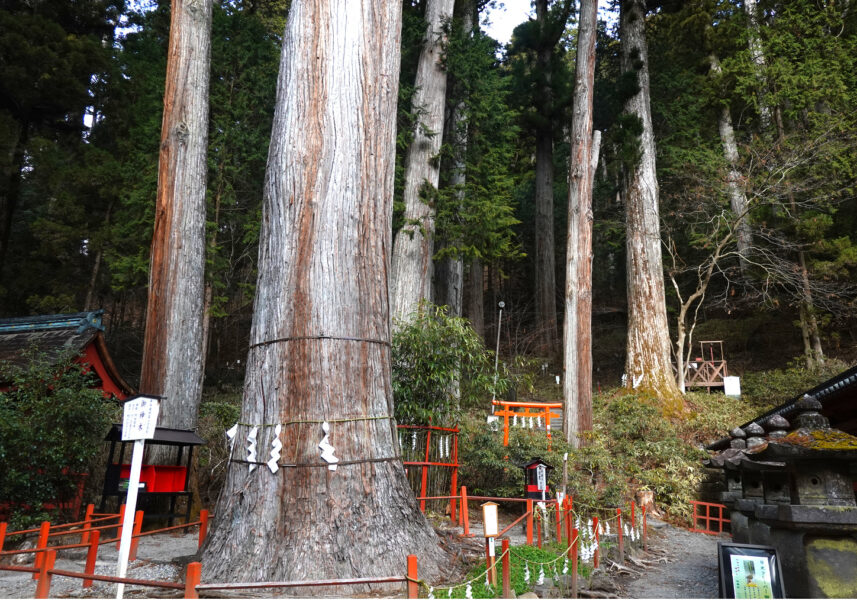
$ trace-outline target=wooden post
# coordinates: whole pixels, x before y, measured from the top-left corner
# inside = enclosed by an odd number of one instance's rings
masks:
[[[624,534],[623,530],[622,521],[621,509],[617,507],[617,533],[618,545],[619,563],[623,566],[625,561],[624,552]]]
[[[630,526],[632,530],[635,528],[636,522],[635,507],[635,503],[632,499],[630,516],[631,520]]]
[[[34,567],[41,568],[44,563],[45,557],[45,552],[44,550],[47,546],[49,537],[50,525],[50,521],[43,521],[40,526],[39,535],[36,546],[36,550],[34,561]],[[40,578],[39,573],[33,573],[32,578],[35,580]]]
[[[453,434],[453,452],[452,456],[454,465],[451,477],[451,496],[455,496],[458,489],[458,431],[457,428]],[[450,499],[450,519],[453,524],[456,520],[457,504],[456,498],[454,497]]]
[[[462,513],[463,535],[468,537],[470,536],[469,529],[469,512],[467,494],[467,490],[466,486],[461,486],[461,509]]]
[[[572,528],[571,573],[571,598],[577,598],[578,592],[578,566],[579,544],[579,533],[577,528]]]
[[[39,567],[39,572],[35,574],[37,580],[38,580],[34,598],[43,599],[50,597],[50,591],[52,575],[50,571],[54,568],[56,557],[56,550],[51,550],[44,553],[39,553],[44,555],[41,565]]]
[[[503,413],[504,417],[504,432],[503,445],[504,447],[508,446],[509,440],[509,413],[511,412],[511,408],[507,407],[503,407],[504,409]]]
[[[595,549],[593,557],[593,566],[596,570],[599,566],[600,550],[600,542],[599,525],[598,518],[596,515],[593,519],[593,526],[595,541]]]
[[[184,598],[195,599],[199,598],[198,592],[195,586],[199,585],[201,577],[201,562],[192,562],[187,564]]]
[[[526,504],[527,515],[526,522],[526,533],[527,545],[532,546],[533,544],[533,499],[527,499]]]
[[[91,528],[91,523],[92,515],[94,511],[94,504],[88,504],[86,508],[84,519],[83,530],[80,543],[85,544],[89,543],[89,531]]]
[[[427,476],[428,464],[424,464],[422,467],[421,478],[421,493],[420,495],[423,499],[427,494]],[[425,463],[429,463],[431,436],[431,430],[429,429],[426,436],[426,446],[424,458]],[[422,499],[420,502],[420,510],[425,514],[426,506],[426,500]]]
[[[134,524],[132,532],[132,538],[129,555],[129,560],[131,561],[136,560],[137,549],[139,542],[139,536],[142,530],[143,518],[144,512],[141,510],[135,512]]]
[[[199,536],[198,547],[201,547],[204,541],[207,534],[208,523],[209,517],[209,511],[206,509],[202,509],[200,512],[200,521]]]
[[[407,555],[407,574],[408,580],[407,584],[408,596],[409,599],[415,599],[419,597],[418,571],[417,556],[415,555]]]
[[[100,531],[96,530],[89,534],[89,547],[86,560],[84,572],[86,574],[93,574],[95,569],[98,551],[100,535]],[[82,587],[87,588],[92,587],[93,580],[89,579],[83,579]]]
[[[490,539],[486,538],[485,548],[486,554],[486,569],[489,585],[496,585],[496,578],[495,557],[491,555],[490,546]]]
[[[118,522],[119,524],[117,532],[117,541],[116,543],[117,551],[120,547],[121,540],[123,528],[124,517],[126,510],[126,506],[123,502],[119,509],[119,518]]]
[[[0,552],[2,552],[4,546],[6,533],[8,524],[5,522],[0,522]]]
[[[509,547],[510,543],[508,538],[503,538],[501,545],[501,551],[502,557],[501,561],[502,571],[502,598],[511,598],[511,589],[510,578],[511,572],[510,563],[510,556]]]
[[[540,518],[536,519],[537,534],[537,546],[540,550],[542,547],[542,519]]]
[[[647,510],[645,504],[642,507],[642,533],[644,550],[648,552],[647,535]]]
[[[570,507],[571,505],[567,496],[565,504],[565,519],[566,527],[567,545],[570,546],[572,545],[573,537],[573,524],[572,513]]]

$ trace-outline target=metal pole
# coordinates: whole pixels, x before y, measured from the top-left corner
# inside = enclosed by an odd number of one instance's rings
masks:
[[[494,414],[494,405],[493,401],[496,400],[496,388],[498,376],[498,369],[499,351],[502,317],[503,309],[506,304],[502,301],[498,303],[499,309],[498,323],[496,344],[495,357],[495,369],[492,390],[492,414]]]

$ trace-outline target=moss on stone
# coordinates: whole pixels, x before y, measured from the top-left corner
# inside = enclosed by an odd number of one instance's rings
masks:
[[[798,446],[812,450],[857,450],[857,437],[851,435],[836,429],[825,429],[823,430],[799,430],[791,432],[783,438],[776,441],[782,443]]]

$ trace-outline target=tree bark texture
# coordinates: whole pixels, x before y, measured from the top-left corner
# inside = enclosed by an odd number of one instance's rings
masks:
[[[738,169],[739,155],[730,110],[727,105],[722,105],[718,120],[718,128],[724,153],[729,169],[726,179],[727,190],[730,201],[730,207],[738,220],[736,226],[736,244],[738,249],[740,270],[744,273],[748,267],[748,258],[752,248],[752,234],[748,218],[748,201],[743,186],[744,177]],[[718,77],[722,72],[718,58],[713,54],[709,56],[711,73]]]
[[[425,38],[418,64],[412,110],[418,114],[418,123],[407,154],[403,195],[405,223],[396,236],[393,249],[391,302],[393,320],[404,320],[417,311],[421,299],[431,300],[431,291],[435,221],[434,196],[439,182],[439,153],[441,145],[446,92],[447,76],[442,64],[442,26],[452,15],[454,0],[427,0],[425,18],[428,24]]]
[[[165,396],[160,410],[159,425],[168,427],[192,429],[196,426],[204,372],[202,325],[205,255],[206,165],[212,0],[173,0],[164,101],[154,232],[151,249],[148,297],[140,392]]]
[[[470,261],[467,276],[467,288],[468,294],[466,295],[467,305],[466,315],[478,335],[484,339],[485,335],[484,314],[484,267],[479,259],[475,258]]]
[[[623,3],[620,18],[622,71],[637,71],[639,91],[625,103],[625,112],[641,119],[640,160],[625,176],[628,318],[628,334],[626,364],[627,385],[651,394],[659,399],[666,411],[675,411],[681,407],[681,396],[672,372],[669,331],[667,319],[660,233],[658,185],[656,177],[655,146],[651,118],[647,48],[645,34],[644,3],[640,0],[631,0]]]
[[[284,37],[263,203],[257,287],[240,422],[223,492],[217,504],[214,527],[202,550],[203,578],[208,581],[301,580],[350,577],[387,576],[403,572],[407,554],[419,554],[421,576],[432,577],[447,559],[434,532],[420,512],[404,473],[393,415],[390,357],[389,273],[401,16],[401,3],[364,0],[294,0]],[[280,470],[245,464],[250,427],[258,426],[258,461],[268,462],[277,423],[282,424]],[[323,421],[329,422],[329,441],[341,463],[331,471],[322,457]],[[360,590],[339,587],[330,592],[351,595]],[[310,590],[297,588],[295,595],[306,595]]]
[[[536,323],[540,339],[541,350],[550,353],[555,350],[558,339],[555,263],[553,172],[553,131],[550,114],[545,114],[552,106],[552,96],[550,70],[554,41],[548,44],[548,0],[536,0],[536,17],[539,24],[541,42],[537,54],[537,69],[543,76],[540,93],[546,125],[538,128],[535,133],[535,283]]]
[[[592,430],[592,352],[591,341],[592,277],[592,190],[595,171],[597,167],[597,151],[593,152],[593,112],[597,0],[581,0],[578,17],[578,42],[575,77],[573,113],[571,127],[565,295],[564,342],[564,377],[563,384],[565,431],[567,443],[578,448],[581,443],[580,432]]]
[[[744,0],[743,6],[748,18],[748,45],[752,62],[754,63],[755,75],[759,83],[759,87],[757,91],[758,106],[762,131],[768,131],[772,125],[771,109],[768,99],[768,85],[765,77],[766,63],[764,51],[760,37],[760,29],[757,4],[756,0]]]

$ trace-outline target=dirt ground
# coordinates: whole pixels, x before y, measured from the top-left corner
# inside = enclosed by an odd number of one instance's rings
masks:
[[[591,593],[582,592],[582,596],[609,598],[716,598],[718,594],[716,547],[718,537],[691,532],[651,519],[650,524],[650,547],[647,553],[637,552],[629,556],[624,567],[618,567],[605,560],[598,576],[599,582]],[[138,551],[138,559],[129,565],[128,576],[133,578],[180,582],[184,580],[185,565],[196,555],[198,539],[196,533],[186,534],[162,534],[141,538]],[[457,529],[447,528],[440,532],[441,541],[451,550],[459,570],[479,559],[484,551],[480,537],[481,525],[478,519],[473,519],[472,533],[476,536],[466,540],[459,537]],[[115,597],[116,584],[95,582],[90,589],[82,589],[81,580],[55,576],[51,588],[51,597],[90,598]],[[0,598],[33,598],[36,584],[30,574],[0,571]],[[114,544],[101,546],[96,567],[97,574],[115,575],[118,554]],[[79,571],[85,559],[85,551],[77,550],[64,552],[57,559],[56,568]],[[181,597],[178,591],[126,586],[125,596],[130,598],[155,597]],[[511,532],[513,546],[525,543],[523,527],[515,527]]]

